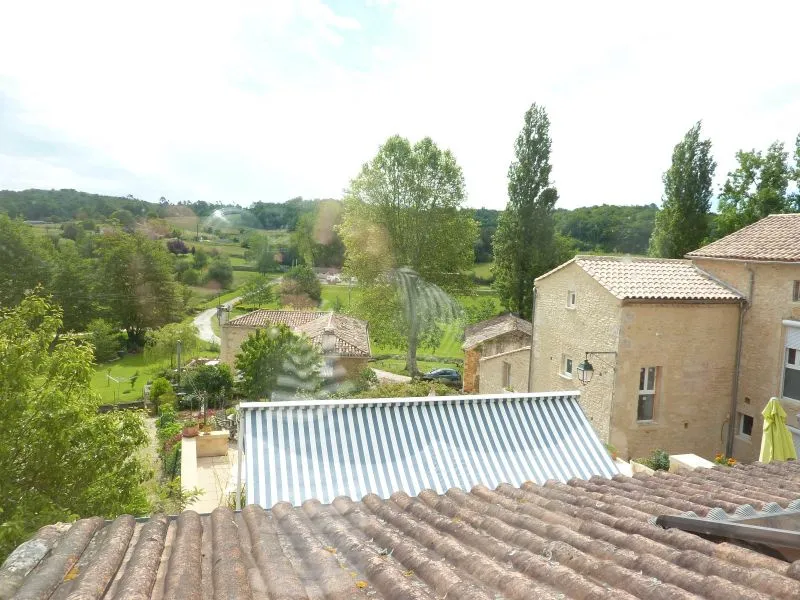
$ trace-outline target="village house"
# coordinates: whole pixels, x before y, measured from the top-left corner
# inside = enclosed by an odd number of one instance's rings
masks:
[[[371,349],[367,322],[331,311],[272,310],[262,309],[241,316],[224,323],[221,328],[220,360],[234,368],[236,355],[243,341],[258,329],[263,329],[280,324],[285,324],[298,334],[305,335],[323,354],[325,363],[324,370],[326,378],[349,379],[357,377],[366,367],[371,355]]]
[[[531,333],[531,323],[511,314],[506,314],[466,327],[462,347],[465,352],[463,380],[463,392],[468,393],[498,393],[504,391],[526,391],[528,386],[528,367]]]
[[[601,439],[615,447],[621,455],[636,458],[662,447],[671,454],[695,453],[708,458],[723,450],[735,370],[737,329],[742,295],[685,260],[592,256],[578,256],[536,280],[536,305],[534,317],[531,380],[533,391],[582,389],[581,405]],[[593,367],[591,382],[583,387],[578,370],[587,359]]]
[[[793,431],[796,446],[800,445],[797,415],[800,411],[800,214],[772,215],[687,255],[698,267],[737,290],[747,301],[742,315],[740,368],[732,401],[733,426],[731,442],[733,455],[740,460],[756,460],[759,454],[763,427],[762,411],[771,397],[779,397],[787,414],[787,420]]]

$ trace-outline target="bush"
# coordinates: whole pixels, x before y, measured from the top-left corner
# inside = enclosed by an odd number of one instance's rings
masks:
[[[126,336],[124,332],[122,332],[109,321],[102,319],[93,319],[88,325],[89,339],[94,349],[94,354],[95,362],[99,363],[106,362],[117,357],[117,353],[122,349]]]
[[[216,281],[223,289],[228,289],[232,286],[233,280],[233,270],[229,259],[225,256],[221,256],[212,260],[209,266],[207,276],[209,281]]]
[[[191,251],[184,241],[180,239],[175,239],[173,240],[169,240],[166,244],[168,251],[174,254],[187,254]]]
[[[173,389],[169,381],[164,377],[159,377],[154,380],[150,388],[150,400],[155,404],[163,394],[172,393]]]
[[[430,395],[432,389],[437,396],[442,396],[455,395],[453,389],[444,384],[431,382],[412,381],[407,383],[384,383],[358,393],[353,396],[357,398],[391,398],[414,397],[421,397]]]
[[[178,402],[177,396],[171,391],[161,395],[158,400],[157,404],[159,408],[162,412],[168,407],[173,408],[177,406]]]
[[[290,269],[284,277],[281,292],[281,294],[289,296],[302,295],[306,296],[312,301],[318,303],[321,301],[322,289],[320,282],[312,268],[306,265],[299,265]]]
[[[184,271],[181,275],[181,281],[185,284],[191,286],[195,286],[199,284],[201,279],[201,273],[196,269],[192,268]]]
[[[670,462],[668,453],[661,449],[654,449],[648,458],[641,458],[636,461],[656,471],[669,471],[670,466]]]

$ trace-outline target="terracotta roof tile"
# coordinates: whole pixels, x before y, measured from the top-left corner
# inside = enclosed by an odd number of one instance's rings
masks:
[[[318,347],[330,354],[352,357],[371,357],[370,343],[367,324],[362,320],[332,312],[314,311],[276,310],[260,309],[231,320],[222,327],[239,327],[260,328],[284,323],[298,333],[303,333]],[[325,349],[325,334],[332,335],[332,347]]]
[[[701,301],[735,302],[741,299],[740,294],[714,279],[708,274],[694,266],[690,260],[658,259],[630,257],[578,256],[574,260],[576,264],[597,281],[617,298],[626,300]]]
[[[511,314],[506,314],[474,324],[465,329],[465,340],[461,348],[467,349],[474,347],[481,343],[507,333],[514,331],[519,331],[528,335],[532,335],[532,326],[530,322]]]
[[[224,507],[204,516],[188,511],[176,518],[156,516],[142,523],[125,516],[110,522],[84,518],[68,528],[47,527],[12,554],[0,570],[0,597],[190,598],[353,599],[361,598],[408,599],[456,598],[470,600],[550,598],[749,599],[800,597],[800,567],[730,542],[718,543],[678,529],[664,529],[651,523],[656,515],[678,515],[690,509],[702,517],[721,505],[730,513],[743,501],[760,511],[772,499],[783,508],[800,495],[800,463],[766,464],[607,479],[572,480],[568,483],[524,484],[519,489],[503,483],[494,490],[478,485],[469,492],[453,489],[442,495],[426,490],[413,498],[400,491],[387,500],[369,494],[359,502],[341,496],[327,506],[312,500],[297,508],[282,502],[269,511],[250,505],[238,514]]]
[[[774,214],[766,217],[754,223],[697,250],[687,253],[687,257],[701,257],[773,261],[800,262],[800,214]]]

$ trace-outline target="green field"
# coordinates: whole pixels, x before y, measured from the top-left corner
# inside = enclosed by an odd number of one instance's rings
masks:
[[[494,262],[490,263],[479,263],[474,265],[473,273],[477,277],[488,280],[493,279],[493,275],[491,270],[494,266]]]

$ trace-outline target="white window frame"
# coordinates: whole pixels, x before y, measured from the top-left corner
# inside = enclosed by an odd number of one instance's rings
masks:
[[[781,397],[784,398],[795,401],[800,402],[800,398],[794,398],[790,396],[786,396],[784,392],[786,370],[789,369],[800,371],[800,348],[796,348],[789,346],[785,346],[784,351],[784,357],[783,368],[781,374]],[[793,362],[790,362],[793,353]]]
[[[574,310],[576,307],[576,301],[577,295],[575,290],[568,290],[566,304],[566,308]]]
[[[655,421],[656,415],[656,403],[658,395],[657,391],[660,373],[659,367],[655,366],[640,367],[640,375],[637,396],[637,409],[636,420],[640,423],[651,423]],[[640,410],[641,396],[651,396],[651,413],[650,418],[645,419],[641,419],[639,414]],[[650,376],[651,370],[652,368],[652,382]],[[644,373],[644,378],[641,377]]]
[[[754,417],[745,413],[739,412],[737,414],[737,436],[742,439],[749,441],[752,439],[752,432],[755,426],[755,421]],[[751,421],[751,434],[746,434],[744,431],[744,423],[747,416]]]
[[[567,379],[573,379],[575,365],[573,359],[569,356],[563,353],[562,357],[560,369],[560,376]]]

